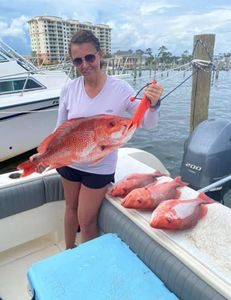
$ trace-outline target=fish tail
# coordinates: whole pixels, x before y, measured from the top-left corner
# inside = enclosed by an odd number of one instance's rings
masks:
[[[180,176],[177,177],[173,180],[178,184],[180,185],[178,186],[184,187],[182,186],[187,186],[188,184],[188,183],[183,181]]]
[[[156,177],[167,176],[167,174],[160,171],[161,170],[157,170],[153,172],[153,177],[155,178]]]
[[[209,204],[217,202],[211,198],[204,193],[202,192],[198,195],[197,199],[198,198],[206,202],[206,204]]]
[[[17,166],[18,171],[19,170],[23,170],[23,172],[21,176],[22,177],[28,176],[29,175],[35,172],[35,166],[30,160],[26,160],[28,161],[22,163]]]
[[[150,102],[147,97],[148,96],[144,95],[137,108],[135,114],[132,119],[132,124],[136,126],[137,128],[141,125],[144,114],[146,111],[150,106]]]
[[[146,95],[144,95],[141,100],[135,112],[135,114],[132,119],[132,124],[136,126],[137,128],[141,125],[143,117],[146,111],[150,108],[151,104],[151,103]],[[150,84],[154,85],[156,84],[156,80],[152,80],[152,83]],[[132,101],[136,100],[135,99],[131,100]]]

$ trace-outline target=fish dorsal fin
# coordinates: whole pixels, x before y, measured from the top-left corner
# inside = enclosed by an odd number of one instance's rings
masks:
[[[38,153],[42,154],[47,150],[48,146],[53,139],[57,136],[56,132],[55,132],[51,134],[43,140],[41,144],[38,146],[37,151]]]
[[[43,154],[47,149],[50,143],[63,131],[68,127],[74,123],[78,120],[83,119],[81,118],[73,118],[75,119],[71,119],[67,121],[66,121],[59,126],[55,131],[45,138],[39,146],[38,145],[37,151],[41,154]]]

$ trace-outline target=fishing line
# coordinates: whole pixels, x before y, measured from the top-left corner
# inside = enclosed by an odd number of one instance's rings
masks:
[[[197,71],[196,69],[195,71],[186,78],[179,84],[168,93],[158,100],[160,101],[160,102],[172,93],[183,84],[193,76]],[[145,85],[137,92],[135,96],[130,98],[132,100],[137,99],[141,100],[142,98],[137,97],[140,92],[149,85],[154,83],[152,82],[150,83],[148,83]]]
[[[212,59],[208,51],[206,46],[201,39],[197,39],[192,52],[192,58],[194,54],[197,46],[198,46],[199,42],[202,45],[210,61],[194,60],[193,59],[191,63],[196,69],[196,70],[179,84],[168,93],[166,95],[159,99],[159,103],[160,102],[172,93],[183,84],[188,80],[196,73],[198,72],[198,68],[199,68],[204,71],[210,72],[212,70],[213,72],[216,68],[212,61]],[[148,83],[138,90],[138,91],[135,96],[131,97],[131,101],[137,99],[143,99],[138,97],[137,97],[142,90],[148,86],[149,85],[154,83],[152,82],[150,83]],[[211,70],[205,70],[205,65],[206,67],[210,66]]]

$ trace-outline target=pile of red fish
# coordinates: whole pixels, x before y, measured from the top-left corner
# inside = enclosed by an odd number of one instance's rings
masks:
[[[150,225],[154,228],[173,230],[178,230],[189,229],[196,225],[201,218],[205,216],[207,212],[207,208],[206,204],[214,203],[214,200],[210,198],[203,193],[198,194],[197,198],[187,200],[181,199],[182,193],[181,188],[188,185],[187,183],[182,181],[180,176],[170,181],[166,182],[158,182],[158,178],[166,175],[157,170],[157,171],[150,173],[136,173],[128,175],[108,190],[108,194],[114,197],[121,197],[122,199],[121,205],[127,208],[139,209],[153,211],[151,216]]]

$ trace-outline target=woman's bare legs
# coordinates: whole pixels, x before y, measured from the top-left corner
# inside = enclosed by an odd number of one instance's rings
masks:
[[[99,189],[92,189],[87,187],[81,184],[81,188],[79,194],[78,213],[78,217],[79,223],[81,230],[81,242],[85,242],[94,238],[98,236],[99,235],[98,231],[97,222],[98,212],[101,204],[104,198],[107,188],[107,186],[104,187]]]
[[[75,247],[75,244],[76,232],[79,225],[78,218],[77,209],[78,211],[78,200],[81,183],[79,182],[75,182],[67,180],[62,177],[61,177],[64,190],[65,204],[65,208],[64,225],[65,235],[66,249],[69,249]]]

